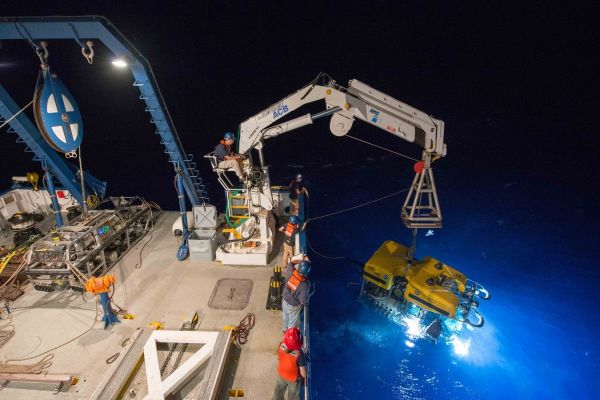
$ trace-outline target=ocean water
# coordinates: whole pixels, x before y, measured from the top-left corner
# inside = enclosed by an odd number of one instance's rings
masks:
[[[344,260],[326,259],[309,250],[314,266],[311,278],[316,284],[316,294],[311,298],[312,396],[317,399],[598,399],[594,384],[599,357],[600,321],[597,296],[599,243],[595,223],[600,220],[593,202],[563,186],[550,184],[546,180],[517,174],[504,174],[471,176],[467,185],[464,178],[439,168],[437,179],[444,216],[444,227],[430,236],[420,232],[417,243],[417,259],[428,254],[460,270],[470,278],[484,285],[491,293],[491,300],[480,302],[480,310],[486,321],[482,328],[466,331],[463,339],[469,343],[467,354],[457,354],[451,344],[416,340],[414,347],[407,347],[405,330],[358,300],[361,265],[384,240],[390,239],[409,244],[409,232],[401,223],[399,213],[404,197],[400,195],[350,212],[309,222],[308,236],[312,248],[323,255],[348,257]],[[309,213],[314,217],[374,199],[402,188],[412,178],[410,170],[390,172],[385,163],[374,162],[358,165],[350,163],[306,167],[310,188]]]

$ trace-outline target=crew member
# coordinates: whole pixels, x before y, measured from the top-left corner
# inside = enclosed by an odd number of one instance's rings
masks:
[[[292,327],[298,327],[300,323],[300,313],[303,307],[308,301],[310,286],[310,282],[307,277],[311,269],[310,262],[306,256],[302,256],[301,258],[290,262],[282,273],[285,279],[286,283],[283,289],[282,300],[283,332]]]
[[[289,192],[290,192],[289,196],[291,209],[289,214],[298,215],[299,199],[299,194],[305,193],[308,197],[308,192],[306,188],[302,185],[302,176],[299,172],[295,177],[295,179],[290,182],[289,187]]]
[[[306,221],[301,228],[298,227],[299,219],[296,215],[292,215],[286,225],[279,228],[279,232],[284,232],[285,236],[284,238],[283,247],[282,266],[286,266],[288,263],[290,258],[294,256],[294,251],[296,235],[300,232],[304,230],[306,226]]]
[[[284,332],[283,342],[279,344],[278,355],[278,371],[275,388],[273,396],[273,400],[283,400],[287,389],[287,400],[299,400],[300,387],[306,378],[305,357],[302,350],[303,340],[302,334],[298,328],[291,328]]]
[[[242,183],[245,179],[243,172],[242,156],[233,152],[232,146],[235,141],[235,135],[230,132],[226,132],[219,144],[215,147],[214,154],[218,161],[217,168],[228,169],[233,169],[235,173]]]

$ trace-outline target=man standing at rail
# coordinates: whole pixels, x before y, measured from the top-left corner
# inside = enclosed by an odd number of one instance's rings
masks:
[[[300,387],[306,378],[305,356],[302,350],[303,340],[302,334],[298,328],[291,328],[284,332],[283,342],[280,345],[278,351],[278,371],[276,384],[273,396],[273,400],[284,400],[286,389],[288,394],[287,400],[299,400]]]
[[[290,214],[298,215],[299,201],[299,195],[304,194],[308,195],[307,189],[303,186],[302,181],[302,176],[299,172],[295,177],[295,179],[290,182],[289,187],[290,210]]]
[[[286,283],[283,289],[282,300],[283,330],[284,332],[290,328],[299,327],[300,323],[300,313],[308,301],[310,288],[310,281],[307,279],[311,269],[310,261],[306,255],[301,258],[290,262],[282,273]]]

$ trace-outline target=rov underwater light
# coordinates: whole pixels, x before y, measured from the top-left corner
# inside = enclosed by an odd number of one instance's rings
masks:
[[[422,336],[422,327],[420,321],[421,320],[415,317],[409,316],[407,317],[403,317],[402,320],[407,329],[406,334],[410,337],[414,337],[416,338]]]
[[[454,349],[454,353],[458,356],[465,356],[469,354],[470,340],[463,340],[459,339],[456,335],[452,339],[451,343],[452,343]]]

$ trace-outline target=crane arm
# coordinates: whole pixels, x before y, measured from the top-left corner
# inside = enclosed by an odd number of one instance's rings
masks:
[[[446,147],[444,143],[444,122],[431,117],[427,114],[373,88],[355,79],[349,82],[348,88],[342,87],[331,80],[325,85],[314,84],[316,80],[294,93],[256,114],[240,124],[239,152],[244,153],[253,148],[260,146],[263,140],[312,123],[316,119],[331,115],[330,130],[334,135],[343,136],[350,130],[355,117],[405,140],[421,146],[426,152],[441,156],[446,155]],[[322,112],[313,115],[309,114],[276,125],[272,125],[288,114],[304,105],[319,100],[324,100],[327,108]]]

